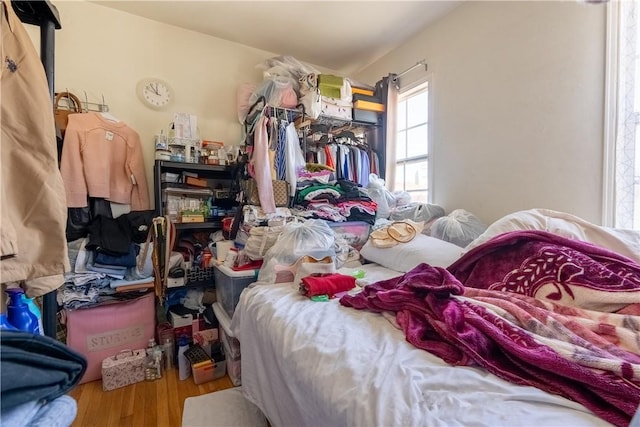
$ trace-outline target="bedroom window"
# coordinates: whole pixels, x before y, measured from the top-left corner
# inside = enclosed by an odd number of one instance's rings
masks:
[[[621,228],[640,230],[640,30],[639,5],[637,1],[608,2],[607,101],[605,123],[605,178],[604,193],[605,199],[604,224]]]
[[[397,110],[397,134],[395,144],[395,172],[394,191],[406,191],[411,195],[412,201],[429,202],[429,181],[428,177],[429,159],[428,83],[426,82],[412,89],[402,92],[398,95]]]

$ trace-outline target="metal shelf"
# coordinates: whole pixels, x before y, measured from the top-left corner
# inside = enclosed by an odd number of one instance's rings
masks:
[[[222,221],[208,221],[206,222],[181,223],[174,223],[177,230],[205,229],[222,229]]]
[[[210,287],[215,288],[215,283],[214,279],[209,281],[197,281],[189,282],[182,286],[165,288],[167,293],[175,291],[182,289],[188,289],[206,287]]]
[[[196,163],[176,162],[172,161],[156,160],[156,167],[159,167],[163,169],[169,169],[184,170],[188,171],[190,170],[194,171],[215,172],[228,173],[230,170],[230,166],[224,165],[211,165]]]

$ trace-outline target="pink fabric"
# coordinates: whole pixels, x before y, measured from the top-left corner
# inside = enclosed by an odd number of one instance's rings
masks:
[[[110,304],[93,308],[67,311],[67,345],[87,358],[88,364],[81,383],[101,379],[101,364],[104,359],[117,354],[120,350],[129,349],[133,350],[146,348],[149,340],[154,337],[155,325],[155,302],[153,293],[149,293],[133,301]]]
[[[116,203],[129,204],[134,211],[151,209],[140,139],[138,133],[123,122],[112,122],[103,118],[100,113],[70,114],[65,136],[61,158],[60,169],[65,187],[68,207],[87,207],[87,196],[104,198]]]
[[[462,277],[477,288],[466,287],[447,270],[422,264],[402,276],[370,285],[357,295],[341,297],[341,304],[355,308],[393,312],[408,341],[454,365],[480,365],[501,378],[518,384],[534,386],[579,402],[605,420],[616,425],[627,425],[640,402],[640,319],[631,309],[640,297],[640,266],[625,258],[596,247],[537,233],[524,235],[517,234],[491,241],[466,255],[450,268],[464,266]],[[590,307],[598,306],[597,300],[605,300],[604,307],[620,307],[617,313],[576,307],[582,303]],[[541,250],[550,265],[531,263]],[[560,299],[548,289],[562,290],[564,297]],[[543,287],[536,278],[545,276]],[[570,267],[571,275],[561,274]],[[568,300],[573,306],[559,304]]]
[[[259,119],[255,127],[253,152],[252,159],[254,174],[258,187],[258,191],[261,207],[264,213],[272,213],[276,212],[270,168],[267,127],[267,117],[263,114]]]

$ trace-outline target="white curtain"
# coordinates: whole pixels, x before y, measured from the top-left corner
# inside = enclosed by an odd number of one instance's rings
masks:
[[[640,228],[640,201],[636,195],[636,177],[640,176],[640,160],[640,143],[636,143],[636,134],[640,125],[640,106],[636,104],[636,91],[640,90],[638,79],[638,69],[640,61],[638,57],[639,30],[638,25],[638,1],[619,1],[617,13],[619,13],[617,43],[618,47],[617,82],[617,112],[615,160],[615,226],[619,228]]]
[[[396,75],[390,75],[387,87],[387,95],[385,111],[386,118],[385,141],[386,139],[385,181],[387,189],[392,190],[395,188],[396,165],[396,148],[397,126],[397,111],[398,87],[392,82]]]

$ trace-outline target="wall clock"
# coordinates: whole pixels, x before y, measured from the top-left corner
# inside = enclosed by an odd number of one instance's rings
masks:
[[[162,80],[157,78],[146,78],[139,81],[137,85],[137,94],[142,103],[147,107],[158,110],[164,109],[172,103],[174,99],[174,94],[169,84]]]

